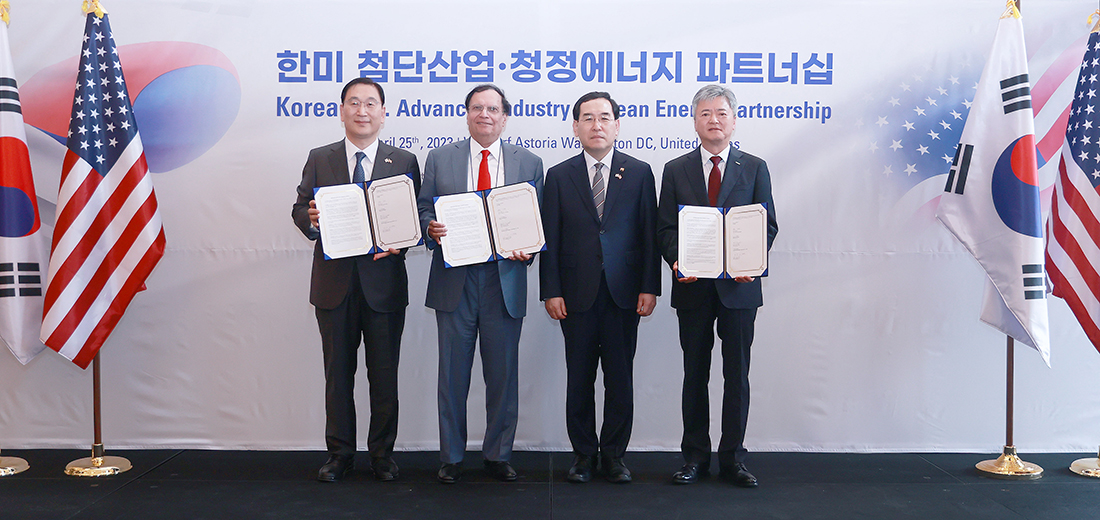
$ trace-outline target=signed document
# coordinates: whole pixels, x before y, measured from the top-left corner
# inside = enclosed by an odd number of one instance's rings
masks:
[[[538,201],[538,195],[534,185],[527,183],[519,183],[489,190],[486,200],[494,246],[494,252],[499,256],[507,258],[515,251],[531,254],[545,249],[545,240]]]
[[[720,278],[725,270],[723,242],[724,221],[721,207],[683,206],[678,214],[678,267],[682,277]]]
[[[726,275],[730,277],[747,276],[756,277],[764,273],[767,269],[768,258],[767,243],[767,210],[761,203],[752,205],[727,208],[725,216],[725,241]]]
[[[409,175],[399,175],[371,181],[365,185],[367,205],[376,252],[405,248],[421,244],[422,238],[416,202],[416,195],[413,180]]]
[[[345,184],[315,188],[314,198],[321,217],[319,223],[323,252],[327,260],[371,253],[374,247],[369,224],[363,189],[360,184]]]
[[[678,217],[678,259],[679,276],[717,279],[744,276],[757,277],[767,270],[767,212],[762,203],[730,208],[721,208],[694,206],[681,206]]]
[[[447,226],[447,234],[441,241],[445,266],[454,267],[507,259],[515,251],[531,254],[545,249],[545,239],[538,202],[538,195],[533,183],[524,182],[481,191],[441,196],[435,198],[436,220]]]
[[[423,244],[417,208],[415,187],[410,173],[367,182],[318,187],[314,189],[314,198],[320,214],[319,224],[323,251],[327,260],[384,252],[391,248],[398,249]]]
[[[440,241],[445,267],[454,267],[487,262],[495,259],[484,206],[484,192],[470,192],[437,197],[435,201],[436,219],[447,227],[447,235]]]

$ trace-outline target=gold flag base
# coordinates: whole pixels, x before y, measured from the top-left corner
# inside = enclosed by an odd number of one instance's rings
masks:
[[[1074,461],[1070,467],[1071,471],[1080,475],[1089,477],[1100,478],[1100,458],[1083,458]]]
[[[1001,456],[994,460],[988,460],[977,463],[975,468],[993,478],[1013,480],[1032,480],[1042,478],[1043,468],[1037,465],[1023,461],[1018,456],[1015,446],[1006,445]]]
[[[26,460],[16,457],[0,457],[0,477],[14,475],[29,469],[29,465]]]
[[[120,474],[133,468],[130,461],[124,457],[110,456],[104,456],[103,444],[94,444],[92,448],[92,457],[79,459],[71,462],[66,466],[65,473],[70,476],[91,477],[100,477]]]

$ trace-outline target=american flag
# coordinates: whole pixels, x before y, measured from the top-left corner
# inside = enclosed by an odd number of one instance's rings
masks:
[[[1100,351],[1100,227],[1100,117],[1097,113],[1096,99],[1100,85],[1100,33],[1095,30],[1090,35],[1081,66],[1066,132],[1048,227],[1048,241],[1046,253],[1047,270],[1053,285],[1053,294],[1065,300],[1095,347]]]
[[[57,214],[48,273],[41,338],[45,344],[84,369],[91,362],[160,258],[165,249],[165,238],[154,191],[107,16],[88,13],[85,30],[58,199]]]

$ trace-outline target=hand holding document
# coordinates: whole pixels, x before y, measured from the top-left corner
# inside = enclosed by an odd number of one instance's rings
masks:
[[[691,277],[720,279],[744,276],[754,277],[763,274],[767,269],[767,213],[762,203],[730,208],[720,208],[696,206],[681,206],[678,217],[678,263],[679,277]]]
[[[532,183],[519,183],[488,190],[442,196],[435,198],[436,220],[446,226],[446,237],[441,242],[444,263],[448,268],[510,258],[513,252],[528,255],[545,249],[545,241],[538,201],[537,191]]]
[[[414,185],[408,174],[373,181],[363,184],[346,184],[320,187],[314,189],[314,199],[320,214],[319,226],[323,251],[327,260],[382,252],[390,250],[409,247],[423,243],[420,230]]]

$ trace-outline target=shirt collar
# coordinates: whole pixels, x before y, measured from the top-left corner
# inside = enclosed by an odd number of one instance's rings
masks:
[[[356,161],[355,154],[360,151],[364,153],[369,164],[373,165],[375,161],[377,153],[379,141],[376,139],[366,148],[362,150],[359,149],[347,139],[345,137],[345,148],[346,154],[349,164],[354,165]],[[370,172],[368,171],[368,178]]]
[[[603,159],[598,161],[586,151],[582,152],[586,163],[588,173],[591,173],[593,168],[597,162],[602,163],[609,172],[614,153],[614,148],[612,148]]]

